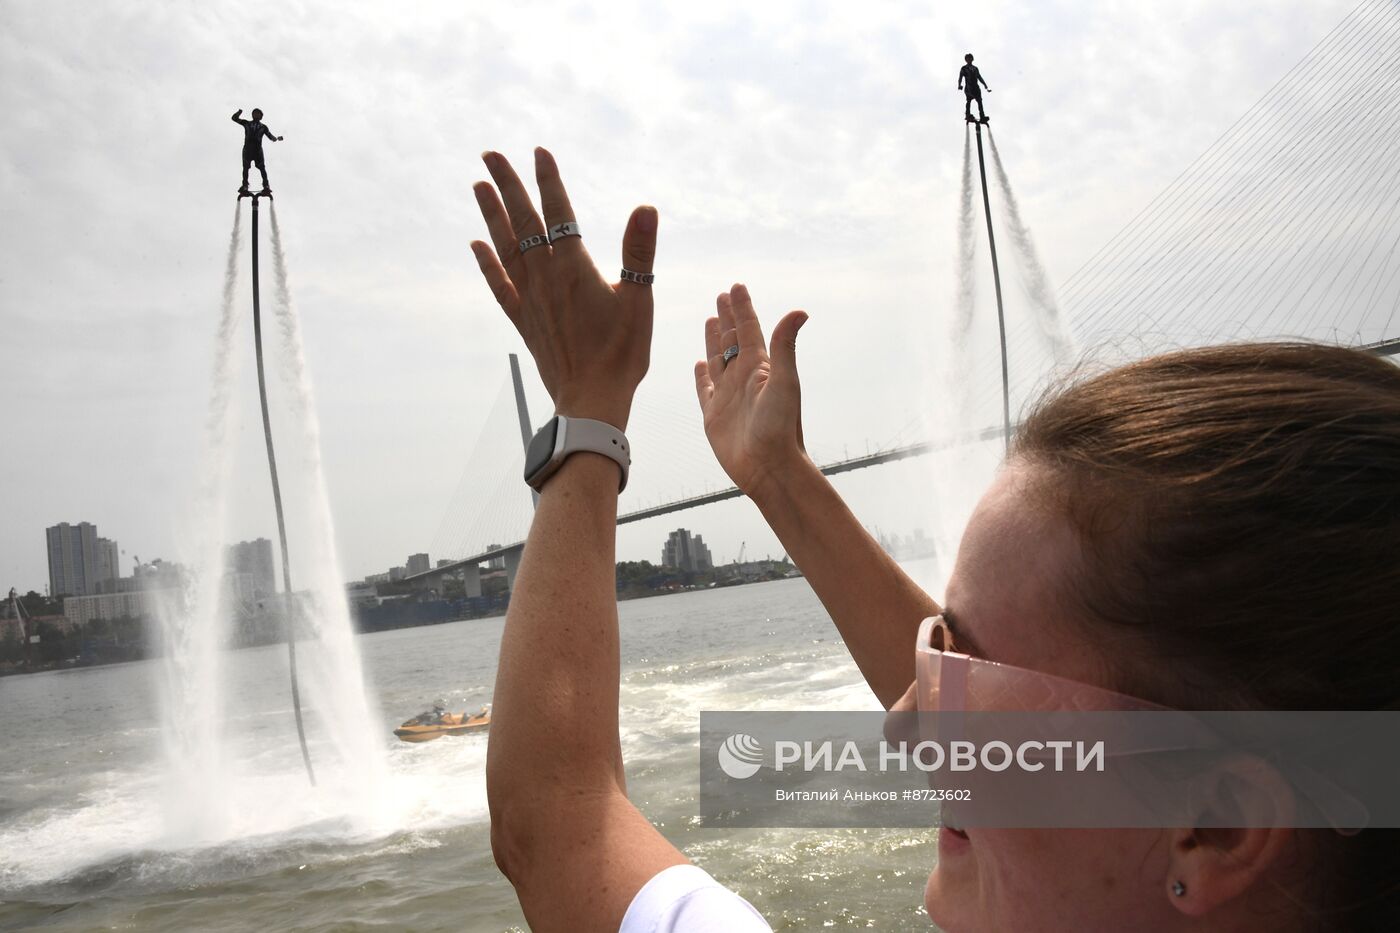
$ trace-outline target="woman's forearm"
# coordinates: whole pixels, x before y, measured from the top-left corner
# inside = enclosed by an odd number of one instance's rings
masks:
[[[578,453],[569,458],[543,489],[523,555],[503,633],[495,687],[488,766],[488,785],[494,796],[513,795],[533,802],[565,789],[575,792],[622,784],[618,730],[619,649],[614,564],[618,466],[597,453]]]
[[[826,608],[871,689],[886,709],[899,699],[914,678],[913,643],[921,619],[938,613],[941,607],[900,568],[859,522],[825,476],[804,456],[767,475],[750,495]]]

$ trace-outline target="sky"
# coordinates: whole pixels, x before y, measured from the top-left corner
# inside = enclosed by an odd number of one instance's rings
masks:
[[[1023,213],[1052,283],[1075,271],[1354,7],[1354,1],[1266,2],[987,2],[958,17],[949,4],[539,2],[527,4],[238,2],[113,4],[12,0],[0,6],[0,101],[9,123],[0,146],[0,425],[0,586],[45,591],[44,527],[90,520],[131,559],[179,558],[178,520],[196,492],[226,246],[235,206],[241,134],[228,115],[258,107],[282,142],[265,146],[320,423],[322,458],[345,578],[381,571],[424,549],[490,543],[528,523],[529,491],[494,479],[520,451],[513,411],[499,404],[509,353],[526,351],[479,277],[467,245],[486,233],[469,191],[489,147],[528,167],[533,145],[554,151],[593,256],[613,276],[623,223],[635,203],[654,203],[661,213],[653,361],[629,432],[637,458],[622,510],[728,485],[704,443],[691,372],[717,292],[745,281],[766,325],[797,306],[812,315],[799,340],[806,438],[817,460],[918,439],[941,404],[929,376],[953,306],[958,192],[964,136],[956,71],[971,50],[993,90],[985,99]],[[751,502],[739,500],[622,527],[618,558],[658,560],[667,532],[682,525],[704,536],[717,560],[783,554]],[[838,476],[836,483],[866,525],[902,536],[939,518],[927,466],[915,461]],[[244,366],[231,540],[275,535],[250,364]],[[525,355],[534,423],[551,410]]]

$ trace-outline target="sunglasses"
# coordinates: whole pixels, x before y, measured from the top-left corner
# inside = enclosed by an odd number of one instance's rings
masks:
[[[944,712],[1157,711],[1170,708],[1135,697],[1033,670],[972,657],[956,651],[952,632],[943,615],[923,619],[916,644],[917,699],[919,711]]]
[[[1197,753],[1223,750],[1233,745],[1192,714],[1122,693],[1046,673],[974,657],[955,650],[953,634],[943,615],[923,619],[916,643],[917,711],[937,716],[919,716],[917,730],[924,739],[942,741],[957,740],[997,723],[997,717],[974,717],[961,714],[1153,713],[1151,728],[1143,728],[1145,720],[1119,716],[1080,718],[1076,722],[1094,722],[1094,735],[1108,740],[1110,759],[1135,759],[1167,753]],[[1367,807],[1323,774],[1295,762],[1286,771],[1296,791],[1318,808],[1336,831],[1349,835],[1368,823]],[[1020,727],[1023,738],[1049,738],[1065,717],[1031,715],[1000,720]]]

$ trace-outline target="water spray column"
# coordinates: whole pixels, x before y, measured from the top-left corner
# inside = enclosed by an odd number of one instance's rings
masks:
[[[1004,446],[1008,451],[1011,432],[1011,425],[1009,413],[1009,374],[1002,290],[999,275],[999,269],[989,200],[982,140],[982,123],[975,123],[979,169],[991,258],[998,315],[1001,353],[1001,365],[1003,396],[1004,434]],[[255,200],[254,224],[256,229],[256,202]]]
[[[300,747],[308,777],[312,787],[317,784],[306,741],[299,692],[296,656],[295,636],[291,615],[293,596],[285,523],[272,436],[266,388],[261,336],[258,233],[259,196],[252,196],[252,271],[253,327],[255,343],[257,373],[262,416],[281,551],[284,591],[284,625],[288,650],[291,692]]]

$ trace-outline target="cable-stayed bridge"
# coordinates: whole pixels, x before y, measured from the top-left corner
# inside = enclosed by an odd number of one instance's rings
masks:
[[[1133,357],[1168,348],[1233,340],[1304,338],[1361,347],[1399,359],[1400,275],[1400,5],[1393,0],[1363,0],[1136,215],[1056,289],[1058,302],[1081,347],[1112,347]],[[523,460],[507,381],[433,543],[433,552],[452,556],[439,567],[407,580],[430,590],[447,574],[462,576],[471,595],[479,564],[500,559],[513,579],[531,509],[521,478]],[[651,501],[623,500],[619,523],[635,522],[741,496],[720,477],[697,420],[679,431],[670,427],[693,400],[675,400],[653,412],[634,410],[634,428],[654,432],[666,464],[706,464],[709,472],[677,473],[676,487]],[[1044,304],[1045,283],[1028,279],[1041,269],[1014,266],[1006,294],[1012,409],[1020,408],[1050,371],[1043,318],[1029,312],[1032,294]],[[960,441],[929,433],[916,416],[899,435],[855,457],[838,450],[808,450],[828,474],[867,468],[927,453]],[[975,395],[960,424],[999,425],[1000,397]],[[1025,235],[1007,179],[993,202],[1013,242]],[[1366,76],[1339,88],[1336,74]],[[1012,158],[1017,150],[1004,139],[1002,148]]]
[[[438,566],[427,571],[405,577],[403,582],[425,589],[437,589],[444,577],[458,577],[463,580],[466,596],[480,596],[480,565],[501,561],[512,586],[525,543],[518,541],[507,545],[493,545],[476,554],[454,560],[441,560]],[[993,426],[970,437],[956,439],[937,444],[929,441],[903,445],[821,465],[819,469],[825,475],[833,475],[924,455],[939,449],[965,443],[997,439],[1003,434],[1002,428]],[[645,520],[718,502],[741,497],[743,493],[738,487],[730,486],[711,492],[707,492],[619,514],[616,522],[620,525]]]

